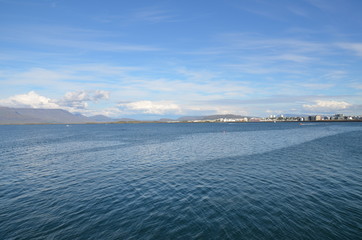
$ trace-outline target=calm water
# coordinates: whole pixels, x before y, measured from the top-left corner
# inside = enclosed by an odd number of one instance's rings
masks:
[[[300,126],[296,123],[220,124],[130,124],[108,125],[68,125],[0,126],[0,239],[362,239],[362,123],[319,123]]]

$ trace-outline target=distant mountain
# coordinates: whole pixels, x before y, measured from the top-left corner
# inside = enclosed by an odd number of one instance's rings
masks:
[[[121,119],[116,119],[113,121],[118,122],[126,122],[137,121],[139,121],[134,119],[128,118],[119,118]]]
[[[187,116],[181,117],[176,120],[181,121],[186,121],[203,120],[214,120],[222,118],[232,119],[236,119],[247,118],[252,118],[249,116],[245,116],[230,114],[220,114],[218,115],[200,116]]]
[[[51,123],[80,123],[103,122],[138,122],[137,120],[129,118],[114,119],[107,117],[103,115],[99,115],[87,117],[78,113],[73,114],[65,110],[61,109],[44,109],[22,108],[17,108],[1,107],[0,105],[0,124],[16,124]],[[226,114],[222,115],[198,116],[186,116],[176,119],[176,121],[188,121],[201,120],[205,121],[210,120],[214,120],[222,118],[232,119],[251,118],[247,116],[236,115],[230,114]],[[158,121],[164,122],[175,121],[174,119],[162,118]]]
[[[176,120],[179,121],[189,121],[198,120],[202,120],[204,116],[182,116],[184,117],[180,117]]]
[[[36,117],[26,116],[22,115],[22,114],[14,109],[5,107],[0,107],[0,123],[4,124],[7,123],[21,123],[30,122],[28,123],[38,122],[39,120],[40,119]]]
[[[102,115],[94,115],[96,116],[91,116],[87,118],[91,120],[91,121],[98,122],[111,122],[115,121],[115,120],[106,116]]]
[[[65,110],[59,109],[44,109],[22,108],[16,108],[0,107],[0,124],[25,124],[30,123],[28,124],[35,123],[81,123],[92,122],[93,120],[85,116],[79,114],[75,115]]]
[[[162,118],[157,121],[162,122],[169,122],[176,121],[174,119],[166,118]]]

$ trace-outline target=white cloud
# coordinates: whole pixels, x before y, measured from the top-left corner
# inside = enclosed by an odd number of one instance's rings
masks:
[[[64,97],[63,99],[66,101],[96,101],[109,98],[109,92],[107,91],[102,90],[90,91],[85,91],[83,90],[81,91],[67,92]]]
[[[34,91],[31,91],[25,94],[23,94],[12,96],[6,99],[0,99],[0,105],[11,107],[37,108],[50,109],[63,109],[67,110],[71,112],[88,112],[88,102],[96,102],[100,100],[109,98],[109,92],[101,90],[94,91],[83,91],[67,92],[63,98],[59,99],[52,99],[38,94]]]
[[[88,113],[89,116],[100,115],[102,115],[113,118],[112,117],[116,118],[123,114],[123,113],[119,108],[115,107],[109,107],[99,110],[89,110]]]
[[[91,91],[83,91],[85,90],[81,91],[67,92],[63,98],[57,101],[61,106],[69,108],[73,111],[76,109],[85,109],[89,106],[87,102],[97,102],[100,100],[109,98],[109,92],[101,90]]]
[[[209,106],[209,111],[213,111],[217,114],[228,114],[245,115],[249,115],[248,111],[247,111],[241,107],[235,106],[227,106],[223,105],[225,106]]]
[[[248,112],[243,107],[239,106],[231,106],[223,104],[219,104],[215,103],[210,104],[206,102],[192,102],[185,104],[180,105],[170,101],[145,101],[140,101],[119,103],[118,106],[121,112],[120,113],[124,115],[145,114],[164,115],[202,115],[225,114],[231,114],[248,115]]]
[[[56,100],[52,99],[39,95],[35,92],[31,91],[26,94],[22,94],[13,96],[6,99],[4,99],[0,100],[0,105],[11,107],[16,107],[37,108],[49,108],[51,109],[56,108],[60,108],[60,107],[56,102]]]
[[[120,107],[126,111],[140,112],[146,114],[157,114],[159,115],[169,113],[176,114],[180,114],[181,112],[181,108],[177,105],[171,102],[167,101],[151,102],[153,101],[135,101],[137,102],[123,103],[119,104],[119,108]]]
[[[97,102],[99,100],[105,100],[109,99],[109,95],[110,95],[108,91],[101,90],[98,90],[94,91],[94,92],[92,100]]]
[[[192,103],[188,105],[183,106],[183,112],[187,115],[204,115],[225,114],[245,115],[249,115],[249,113],[245,107],[238,104],[234,105],[235,104],[226,104],[218,101],[212,102],[204,101],[206,102],[198,102]]]
[[[77,91],[75,92],[67,92],[64,97],[64,100],[69,101],[90,101],[91,99],[89,95],[86,91]]]
[[[352,106],[353,105],[344,101],[323,100],[322,100],[318,100],[314,102],[316,103],[311,105],[307,104],[304,104],[303,107],[304,108],[307,110],[317,112],[328,112],[333,111],[346,109]]]

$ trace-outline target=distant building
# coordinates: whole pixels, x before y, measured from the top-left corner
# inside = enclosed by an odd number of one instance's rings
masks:
[[[310,121],[321,121],[322,120],[322,116],[318,115],[313,115],[315,116],[309,116],[308,119]]]
[[[334,117],[335,120],[344,120],[344,115],[342,114],[335,114]]]

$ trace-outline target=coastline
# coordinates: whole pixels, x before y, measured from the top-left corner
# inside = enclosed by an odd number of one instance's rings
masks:
[[[300,124],[315,123],[325,123],[346,122],[362,122],[362,120],[332,120],[310,121],[282,121],[278,120],[274,121],[229,121],[223,122],[211,120],[186,121],[143,121],[139,120],[141,121],[127,121],[105,122],[90,122],[68,123],[45,123],[47,122],[41,123],[0,123],[0,125],[6,126],[7,125],[80,125],[85,124],[83,125],[108,124],[137,124],[158,123],[171,123],[175,124],[180,123],[196,123],[194,124],[201,123],[246,123],[244,124],[251,123],[296,123]]]

